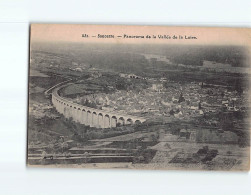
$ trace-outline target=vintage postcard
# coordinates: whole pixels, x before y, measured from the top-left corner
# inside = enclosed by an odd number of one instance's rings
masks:
[[[249,171],[250,167],[250,84],[251,30],[246,28],[180,27],[148,26],[53,24],[31,24],[30,29],[29,99],[28,103],[27,166],[86,168],[160,169],[185,170]]]

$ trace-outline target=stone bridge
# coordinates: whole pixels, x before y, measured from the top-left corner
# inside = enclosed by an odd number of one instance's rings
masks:
[[[146,120],[143,118],[134,116],[126,115],[121,114],[113,112],[109,112],[97,109],[84,106],[74,103],[58,95],[58,90],[63,87],[59,87],[52,92],[52,102],[58,112],[64,115],[64,117],[70,119],[68,118],[72,117],[73,121],[82,124],[92,127],[101,128],[108,128],[120,126],[136,124],[144,122]]]

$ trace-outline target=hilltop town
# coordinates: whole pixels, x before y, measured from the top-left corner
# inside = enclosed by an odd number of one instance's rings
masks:
[[[144,115],[149,117],[158,116],[166,116],[170,117],[172,116],[183,119],[190,119],[190,117],[194,117],[208,113],[214,113],[220,110],[225,111],[245,111],[245,107],[248,103],[247,95],[248,91],[240,92],[242,93],[233,90],[229,90],[223,86],[208,86],[204,83],[199,83],[193,82],[184,84],[176,83],[161,78],[160,81],[152,81],[149,88],[143,89],[139,91],[131,90],[116,90],[113,94],[101,93],[97,93],[76,98],[74,101],[78,103],[84,104],[87,102],[102,109],[111,111],[115,110],[127,113],[133,113],[137,115]],[[136,79],[140,79],[138,76]]]
[[[87,163],[127,162],[126,166],[132,168],[148,166],[147,163],[153,165],[157,168],[167,167],[172,168],[185,166],[202,169],[217,169],[227,163],[227,169],[241,169],[246,166],[247,150],[249,146],[249,127],[248,122],[249,106],[248,87],[246,86],[247,74],[227,72],[224,68],[229,66],[222,65],[219,71],[210,70],[206,67],[201,68],[188,65],[178,65],[162,55],[151,54],[145,55],[141,53],[136,54],[120,53],[122,58],[130,56],[133,64],[155,64],[155,68],[148,67],[144,72],[131,69],[127,70],[127,63],[123,69],[118,71],[115,65],[103,69],[87,60],[80,60],[80,54],[76,59],[69,55],[64,56],[59,53],[36,51],[32,58],[31,63],[33,67],[29,85],[30,90],[29,111],[29,146],[30,164],[37,164],[41,163],[48,164],[55,162],[69,164],[83,164],[83,166],[91,166]],[[52,90],[58,90],[58,96],[76,106],[76,110],[81,107],[93,109],[92,118],[82,119],[85,114],[65,114],[65,109],[57,110],[51,100]],[[129,116],[144,119],[142,123],[127,123],[111,116],[107,125],[106,117],[102,115],[104,126],[98,125],[92,121],[100,119],[97,110],[101,113],[115,113],[119,116]],[[40,160],[41,153],[44,157],[52,158],[52,160]]]

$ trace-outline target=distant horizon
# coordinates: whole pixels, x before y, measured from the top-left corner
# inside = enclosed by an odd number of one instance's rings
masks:
[[[223,45],[188,45],[166,44],[152,44],[148,43],[142,45],[130,43],[131,44],[123,43],[118,44],[114,43],[93,43],[64,42],[60,41],[48,42],[41,42],[37,41],[32,43],[31,44],[31,50],[36,50],[40,51],[47,50],[52,50],[56,51],[59,46],[61,51],[66,51],[70,50],[72,54],[72,52],[83,52],[91,54],[91,53],[99,51],[105,53],[115,52],[116,53],[128,53],[141,54],[139,53],[152,54],[166,56],[166,58],[175,60],[176,61],[184,61],[180,64],[198,64],[200,60],[214,61],[220,63],[229,64],[234,67],[250,67],[248,56],[248,48],[244,46],[240,46],[230,45],[227,46]],[[197,59],[197,63],[191,63],[196,59]],[[184,63],[185,58],[187,62]],[[60,45],[65,45],[63,47]]]

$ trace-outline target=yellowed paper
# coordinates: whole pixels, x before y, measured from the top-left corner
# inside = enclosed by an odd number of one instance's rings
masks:
[[[249,114],[250,100],[250,64],[251,30],[246,28],[180,27],[152,26],[45,24],[32,24],[30,28],[29,102],[27,166],[57,167],[102,168],[194,170],[248,171],[250,167],[250,118]]]

